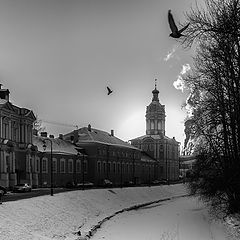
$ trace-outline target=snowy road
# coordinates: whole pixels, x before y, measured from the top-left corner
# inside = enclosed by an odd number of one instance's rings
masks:
[[[225,226],[213,220],[212,220],[203,204],[197,201],[197,199],[184,197],[152,205],[133,211],[122,213],[103,224],[102,226],[91,239],[94,240],[136,240],[202,240],[231,240],[227,233]]]

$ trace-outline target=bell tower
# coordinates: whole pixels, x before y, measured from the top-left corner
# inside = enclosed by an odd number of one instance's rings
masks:
[[[165,116],[166,118],[165,111],[165,105],[162,105],[160,104],[158,96],[159,92],[157,89],[157,79],[155,79],[155,89],[152,91],[153,95],[152,102],[147,106],[146,111],[146,116],[145,114],[146,120],[146,134],[149,135],[160,135],[165,136]]]

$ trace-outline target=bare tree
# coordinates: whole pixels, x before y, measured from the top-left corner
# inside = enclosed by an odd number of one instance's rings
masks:
[[[190,186],[193,193],[198,194],[211,203],[214,208],[224,208],[228,212],[240,212],[240,7],[239,0],[205,0],[205,7],[197,7],[186,14],[187,20],[190,24],[186,31],[182,41],[183,47],[196,47],[196,54],[192,71],[183,79],[190,90],[190,95],[188,99],[188,105],[190,105],[192,110],[191,123],[190,127],[192,136],[196,139],[195,151],[199,154]]]
[[[42,121],[43,120],[39,119],[38,115],[36,115],[36,119],[34,123],[33,124],[33,129],[39,133],[45,131],[45,129],[46,127],[42,125]]]

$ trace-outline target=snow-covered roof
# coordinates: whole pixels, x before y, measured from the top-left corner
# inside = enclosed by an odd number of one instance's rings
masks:
[[[130,149],[141,150],[133,146],[129,143],[122,140],[114,136],[107,132],[97,129],[91,128],[90,132],[89,129],[87,127],[83,127],[83,128],[78,129],[78,142],[76,142],[80,144],[89,143],[97,143],[114,146],[121,147],[132,148]],[[74,132],[72,132],[70,133],[65,135],[64,138],[68,139],[70,135],[74,136]]]
[[[76,155],[78,152],[75,145],[68,141],[63,140],[58,138],[49,138],[37,136],[33,136],[33,145],[37,146],[38,147],[38,151],[43,152],[50,152],[51,150],[51,145],[50,140],[52,143],[52,152],[55,154],[71,154]],[[43,147],[44,141],[45,140],[46,149],[44,151]]]
[[[175,138],[171,138],[167,136],[155,135],[144,135],[130,140],[130,141],[141,140],[142,140],[146,138],[151,138],[155,140],[159,140],[157,139],[163,140],[174,141],[178,143]]]

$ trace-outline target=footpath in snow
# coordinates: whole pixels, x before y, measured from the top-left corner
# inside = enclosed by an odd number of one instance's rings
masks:
[[[9,240],[36,240],[57,239],[72,240],[80,239],[90,234],[98,227],[100,222],[116,214],[117,213],[142,204],[185,195],[187,194],[187,188],[182,184],[168,185],[146,187],[117,188],[105,189],[79,190],[75,191],[59,193],[52,196],[48,195],[11,202],[4,202],[0,207],[0,239]]]

